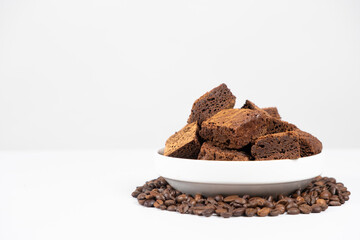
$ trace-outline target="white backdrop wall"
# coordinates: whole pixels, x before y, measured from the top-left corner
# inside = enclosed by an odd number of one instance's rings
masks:
[[[353,0],[333,1],[328,0],[292,1],[168,1],[123,1],[119,0],[69,1],[36,1],[0,0],[0,149],[10,150],[27,149],[81,149],[161,147],[168,136],[185,125],[193,101],[205,92],[224,81],[237,97],[237,107],[241,106],[247,98],[262,107],[277,106],[283,118],[312,133],[324,142],[324,148],[349,148],[360,147],[360,117],[359,110],[360,96],[360,1]]]

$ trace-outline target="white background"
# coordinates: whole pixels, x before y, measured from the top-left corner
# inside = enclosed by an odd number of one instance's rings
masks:
[[[360,147],[360,116],[358,108],[360,101],[360,1],[351,0],[335,1],[326,0],[294,1],[136,1],[106,0],[82,1],[78,0],[50,1],[0,0],[0,149],[89,149],[158,148],[163,145],[167,137],[184,126],[194,100],[224,81],[237,97],[237,106],[241,106],[247,98],[262,107],[277,106],[283,118],[312,133],[324,142],[324,148],[349,148]]]
[[[111,239],[232,239],[236,238],[261,239],[359,239],[357,216],[360,210],[360,162],[359,157],[360,114],[358,108],[360,101],[360,0],[242,1],[102,0],[23,1],[19,0],[0,0],[0,240]],[[261,107],[277,106],[283,118],[318,137],[323,142],[326,159],[323,174],[341,180],[353,194],[344,206],[328,209],[325,213],[271,218],[205,218],[144,208],[129,196],[136,186],[158,176],[152,164],[153,153],[163,145],[167,137],[185,125],[194,100],[224,81],[236,96],[238,108],[248,98]]]

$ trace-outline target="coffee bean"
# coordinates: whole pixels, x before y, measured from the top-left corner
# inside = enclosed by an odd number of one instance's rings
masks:
[[[331,193],[327,190],[326,190],[322,192],[321,191],[320,198],[327,200],[329,200],[331,196]]]
[[[299,206],[299,211],[300,209],[301,213],[306,214],[308,214],[312,212],[312,207],[306,204],[303,204]]]
[[[153,206],[155,202],[155,200],[153,199],[149,199],[145,200],[145,201],[143,205],[146,207],[153,207]]]
[[[146,194],[144,193],[142,193],[138,195],[137,198],[138,200],[142,200],[146,198]]]
[[[273,202],[266,200],[264,206],[270,208],[274,208],[275,206]]]
[[[234,208],[233,215],[234,216],[243,216],[245,212],[245,209],[247,208],[236,208],[235,210]]]
[[[292,203],[288,203],[286,206],[286,210],[289,210],[291,208],[298,208],[298,205],[294,202],[290,202]]]
[[[264,198],[257,197],[253,197],[249,199],[249,203],[251,207],[255,207],[259,206],[260,207],[264,206],[264,205],[266,201]]]
[[[163,201],[161,200],[156,200],[154,204],[155,209],[156,208],[160,208],[161,205],[163,205]]]
[[[222,200],[224,199],[222,195],[217,195],[213,198],[218,202],[224,201]]]
[[[322,199],[318,199],[316,202],[316,204],[320,205],[320,207],[321,207],[323,211],[327,208],[327,205],[326,200]]]
[[[257,209],[253,208],[248,208],[245,210],[245,214],[247,217],[251,217],[256,215],[257,211]]]
[[[133,193],[132,191],[132,195],[131,193],[132,197],[136,198],[140,193],[141,195],[141,192],[139,191],[134,191]]]
[[[202,213],[202,215],[206,217],[210,217],[212,214],[213,216],[214,210],[213,208],[206,208]]]
[[[177,208],[177,211],[182,214],[186,213],[189,209],[189,206],[185,203],[180,204]]]
[[[168,211],[176,211],[176,206],[174,205],[169,205],[167,208]]]
[[[217,203],[215,199],[213,197],[209,197],[206,199],[208,203],[215,204]]]
[[[348,201],[349,200],[349,196],[348,195],[344,195],[344,197],[343,197],[345,201]]]
[[[271,202],[275,201],[274,200],[273,196],[269,195],[271,196],[268,196],[267,201]]]
[[[217,207],[215,211],[215,213],[219,215],[223,212],[226,212],[228,210],[222,207]]]
[[[199,202],[203,200],[202,195],[200,194],[196,194],[194,198],[196,202]]]
[[[232,212],[224,212],[219,215],[224,218],[228,218],[232,216]]]
[[[138,200],[138,202],[140,205],[144,205],[145,199],[142,199]]]
[[[180,194],[182,195],[178,195],[176,198],[176,201],[179,203],[181,203],[187,200],[188,196],[185,194]]]
[[[299,196],[298,196],[295,201],[296,203],[296,204],[300,205],[305,203],[305,199],[303,197]]]
[[[177,203],[173,200],[166,200],[164,203],[166,206],[174,205]]]
[[[257,210],[257,214],[259,217],[263,217],[268,216],[271,210],[271,208],[265,207],[263,207],[263,208],[258,211]]]
[[[286,211],[284,210],[286,210],[284,205],[280,204],[276,204],[278,205],[275,205],[275,209],[279,210],[281,215],[282,214]]]
[[[281,214],[280,210],[276,209],[272,209],[269,214],[271,216],[277,216]]]
[[[226,202],[231,202],[240,197],[237,195],[231,195],[226,197],[225,197],[223,201]]]
[[[311,206],[312,208],[312,213],[320,213],[322,210],[321,206],[317,204],[315,204]]]
[[[289,208],[287,211],[287,213],[291,215],[295,215],[300,213],[300,210],[299,209],[294,207],[295,208]]]
[[[338,201],[330,201],[329,204],[329,206],[341,206],[341,203]]]

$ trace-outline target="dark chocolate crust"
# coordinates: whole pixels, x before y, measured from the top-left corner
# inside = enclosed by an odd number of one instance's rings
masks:
[[[314,155],[321,153],[322,149],[322,145],[321,141],[309,133],[302,131],[297,129],[297,130],[293,132],[299,139],[301,155],[301,157],[304,157]]]
[[[265,111],[272,117],[276,118],[277,119],[281,119],[281,117],[279,113],[277,108],[275,107],[268,107],[266,108],[261,108]]]
[[[223,148],[240,149],[265,134],[267,130],[268,116],[261,111],[245,109],[227,109],[218,113],[202,123],[200,132],[199,133],[202,138],[212,142],[213,145]]]
[[[242,151],[232,150],[226,149],[222,149],[213,145],[209,142],[205,142],[202,146],[200,152],[198,156],[198,159],[203,160],[209,160],[230,161],[249,161],[250,157],[249,155]]]
[[[199,125],[204,121],[224,109],[234,108],[236,97],[232,94],[229,88],[224,84],[222,84],[217,87],[206,93],[194,102],[193,107],[192,105],[191,113],[189,117],[187,122],[190,123],[197,121]]]

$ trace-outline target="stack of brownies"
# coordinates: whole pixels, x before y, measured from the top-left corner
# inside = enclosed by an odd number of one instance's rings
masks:
[[[246,100],[245,104],[239,109],[234,108],[236,98],[227,87],[225,84],[222,84],[206,93],[194,102],[188,121],[187,125],[179,131],[172,135],[166,142],[164,152],[165,156],[194,159],[209,160],[238,161],[285,159],[294,159],[319,154],[322,150],[322,144],[317,138],[306,132],[302,131],[292,124],[282,120],[276,107],[260,108],[250,101]]]

